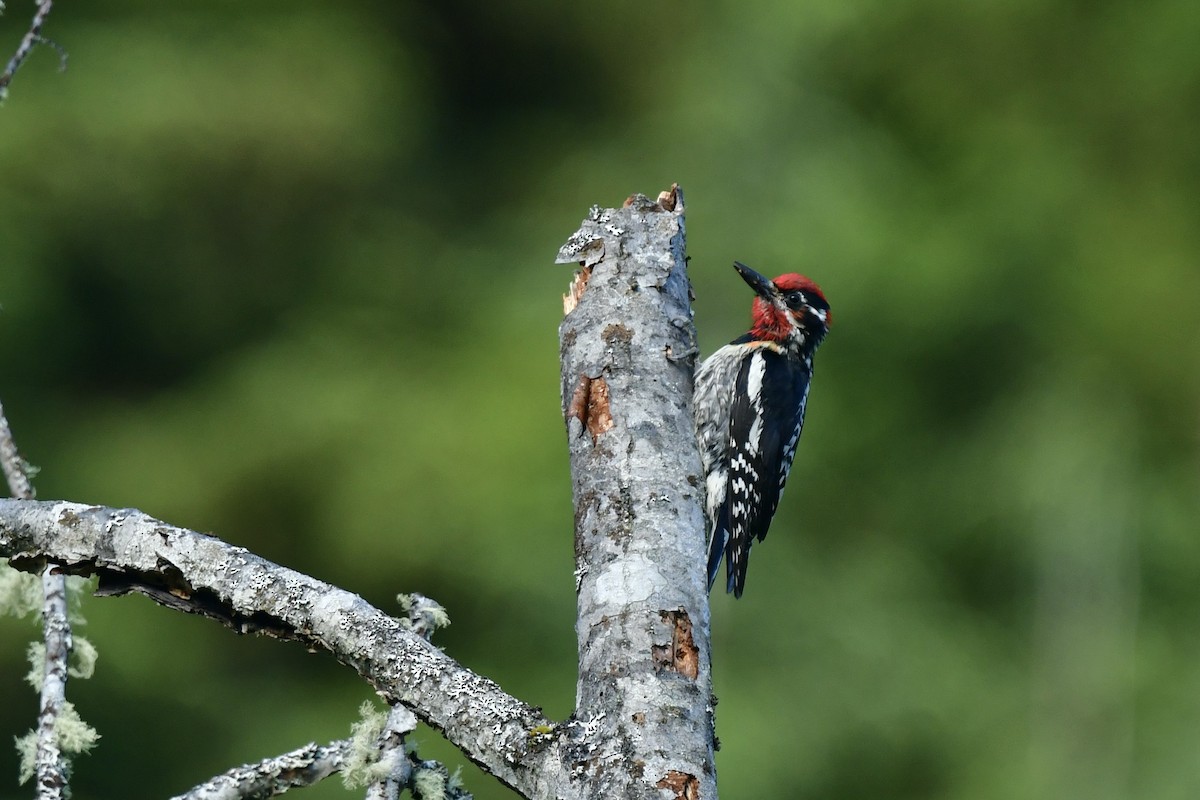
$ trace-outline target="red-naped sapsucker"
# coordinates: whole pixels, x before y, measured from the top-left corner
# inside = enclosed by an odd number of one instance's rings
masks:
[[[706,482],[709,530],[708,581],[711,589],[723,556],[726,563],[726,590],[740,597],[744,589],[749,551],[753,541],[764,539],[788,476],[803,425],[815,354],[831,323],[830,308],[819,286],[805,276],[789,272],[771,281],[738,261],[733,266],[754,291],[751,330],[718,350],[702,363],[697,373],[694,400],[698,438]]]

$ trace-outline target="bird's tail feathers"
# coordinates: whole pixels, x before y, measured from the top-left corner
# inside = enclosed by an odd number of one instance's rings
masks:
[[[708,548],[708,561],[707,565],[708,587],[710,591],[715,582],[729,537],[728,528],[718,524],[713,526],[710,537]]]

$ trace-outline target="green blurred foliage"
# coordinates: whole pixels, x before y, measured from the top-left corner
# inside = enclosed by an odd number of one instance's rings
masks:
[[[68,72],[40,49],[18,75],[0,115],[0,394],[43,497],[128,506],[217,535],[390,607],[397,591],[422,591],[445,604],[455,623],[437,639],[455,657],[560,719],[573,708],[575,652],[570,491],[559,408],[556,327],[569,270],[550,263],[587,208],[679,182],[685,187],[698,325],[706,353],[741,331],[750,298],[728,266],[735,257],[768,272],[803,271],[821,282],[835,309],[792,482],[741,602],[713,595],[720,782],[726,798],[1194,798],[1200,791],[1199,525],[1200,299],[1200,6],[1175,0],[1135,3],[1032,0],[676,4],[99,2],[56,6],[46,33],[71,52]],[[367,689],[328,657],[269,640],[238,638],[211,624],[126,598],[85,602],[86,634],[101,650],[95,678],[71,684],[71,698],[104,738],[76,767],[76,798],[166,797],[234,764],[347,734]],[[31,623],[0,619],[0,740],[32,726],[37,701],[20,680]],[[12,1],[0,25],[0,53],[14,50],[33,3]],[[0,749],[0,797],[19,797],[13,748]],[[468,765],[467,783],[480,799],[512,796]],[[426,730],[421,750],[455,765],[463,760]],[[310,796],[348,796],[334,781]]]

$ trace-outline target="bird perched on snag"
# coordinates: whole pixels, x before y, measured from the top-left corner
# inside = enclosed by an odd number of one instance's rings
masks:
[[[831,325],[830,307],[818,285],[801,274],[787,273],[770,280],[744,264],[735,261],[734,267],[754,292],[751,330],[714,352],[698,369],[694,398],[698,440],[705,475],[709,537],[707,570],[710,590],[723,557],[726,564],[726,589],[739,598],[744,590],[750,544],[765,537],[787,479],[802,430],[813,369],[813,357]]]

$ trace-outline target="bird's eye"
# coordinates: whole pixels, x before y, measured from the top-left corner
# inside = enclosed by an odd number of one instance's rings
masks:
[[[805,303],[805,297],[801,292],[795,291],[786,295],[785,299],[788,305],[793,308],[797,308],[801,306]]]

